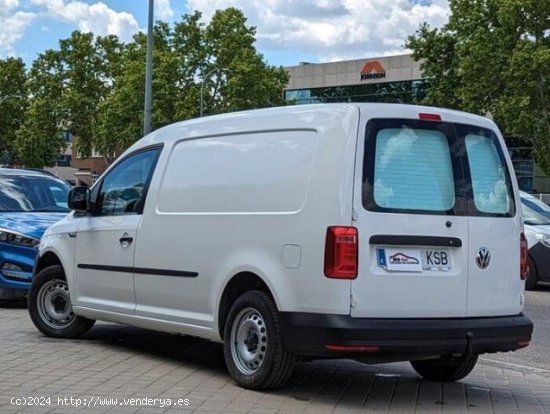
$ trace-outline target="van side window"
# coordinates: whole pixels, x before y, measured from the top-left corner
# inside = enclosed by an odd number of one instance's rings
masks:
[[[376,136],[374,171],[374,200],[378,206],[385,208],[432,211],[446,211],[452,209],[455,203],[455,193],[452,162],[447,138],[442,132],[435,130],[404,128],[386,128],[379,130]]]
[[[146,188],[160,149],[156,148],[134,154],[122,161],[107,174],[102,181],[96,204],[97,211],[99,215],[108,215],[135,214],[140,213],[144,203],[146,194]]]
[[[504,214],[510,211],[511,204],[511,199],[506,172],[506,168],[498,152],[493,139],[482,135],[470,134],[465,135],[465,143],[472,182],[473,197],[475,206],[479,211],[483,213]]]

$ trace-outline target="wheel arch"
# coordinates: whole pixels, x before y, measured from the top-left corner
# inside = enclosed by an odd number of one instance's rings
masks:
[[[219,303],[217,315],[218,327],[218,333],[223,340],[224,329],[228,312],[234,302],[239,296],[248,291],[257,290],[264,292],[266,294],[276,303],[276,301],[272,292],[268,285],[260,276],[253,272],[249,271],[243,271],[234,275],[226,284],[223,290]]]
[[[39,257],[38,256],[34,269],[34,275],[36,275],[42,270],[50,266],[59,265],[63,267],[63,265],[58,255],[51,251],[48,251]]]

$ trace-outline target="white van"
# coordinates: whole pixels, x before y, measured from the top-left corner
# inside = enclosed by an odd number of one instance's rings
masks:
[[[74,188],[68,199],[74,212],[46,232],[41,242],[29,299],[29,313],[38,330],[51,337],[72,338],[87,332],[98,319],[161,331],[192,335],[223,343],[228,370],[240,386],[256,389],[280,387],[290,376],[296,361],[319,358],[352,358],[371,363],[409,360],[420,375],[431,380],[451,381],[461,379],[473,369],[479,354],[515,350],[529,345],[533,324],[522,313],[528,264],[517,185],[501,135],[492,120],[464,113],[429,107],[382,104],[331,104],[275,108],[221,115],[177,123],[151,133],[133,145],[105,172],[92,189]]]

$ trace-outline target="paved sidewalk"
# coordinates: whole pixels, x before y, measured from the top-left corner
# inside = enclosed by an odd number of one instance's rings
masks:
[[[288,385],[282,390],[275,392],[252,392],[235,386],[225,369],[220,345],[191,338],[163,334],[110,324],[98,324],[85,338],[78,340],[57,340],[45,337],[34,328],[25,309],[3,309],[0,314],[0,413],[23,412],[69,413],[78,411],[120,413],[194,412],[203,413],[326,413],[379,412],[402,413],[550,413],[550,372],[511,365],[482,359],[472,374],[460,383],[444,384],[420,380],[408,363],[399,363],[369,366],[352,361],[321,361],[299,365]],[[24,402],[42,403],[42,406],[15,405]],[[169,406],[170,401],[181,406]],[[95,406],[87,409],[83,404]]]

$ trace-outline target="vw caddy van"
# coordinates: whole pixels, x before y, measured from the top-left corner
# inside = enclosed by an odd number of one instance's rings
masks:
[[[522,313],[528,265],[517,183],[500,132],[490,119],[444,109],[390,104],[321,104],[239,112],[176,123],[145,136],[125,152],[90,189],[74,188],[68,196],[72,214],[50,228],[42,238],[29,297],[29,313],[36,327],[46,335],[59,338],[76,338],[89,330],[97,319],[222,342],[228,370],[239,386],[255,389],[275,388],[287,381],[297,361],[324,358],[351,358],[371,363],[408,360],[420,375],[430,380],[457,381],[470,373],[480,354],[515,350],[529,345],[533,323]]]

